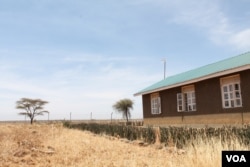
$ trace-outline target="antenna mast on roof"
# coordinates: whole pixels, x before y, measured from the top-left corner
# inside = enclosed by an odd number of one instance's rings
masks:
[[[166,58],[163,58],[162,60],[164,64],[164,80],[166,77]]]

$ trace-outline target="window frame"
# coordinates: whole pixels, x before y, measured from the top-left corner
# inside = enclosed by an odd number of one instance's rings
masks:
[[[242,101],[241,90],[240,80],[240,76],[238,73],[237,75],[227,76],[229,77],[224,77],[220,79],[221,85],[221,89],[222,105],[223,109],[227,109],[234,108],[243,107]]]
[[[180,112],[192,112],[197,111],[196,102],[195,88],[194,85],[190,85],[182,87],[182,93],[177,93],[177,111]]]
[[[151,113],[152,115],[156,115],[161,114],[161,99],[159,95],[159,93],[154,93],[152,94],[151,95]]]

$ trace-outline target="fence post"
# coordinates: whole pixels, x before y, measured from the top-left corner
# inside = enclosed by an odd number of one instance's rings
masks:
[[[161,142],[161,136],[160,131],[160,127],[154,127],[154,131],[156,139],[155,137],[155,144],[160,144]]]

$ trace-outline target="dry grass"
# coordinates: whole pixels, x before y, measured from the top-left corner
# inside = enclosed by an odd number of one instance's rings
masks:
[[[53,167],[69,166],[80,167],[84,166],[97,167],[111,167],[116,166],[145,167],[170,166],[168,167],[191,166],[203,167],[208,166],[221,166],[221,150],[233,149],[227,146],[223,146],[219,141],[211,140],[211,143],[204,143],[201,141],[197,141],[197,144],[189,146],[184,153],[174,148],[167,148],[163,147],[158,144],[147,146],[140,146],[134,143],[127,143],[113,137],[95,135],[89,132],[64,128],[61,124],[49,124],[51,125],[39,124],[32,125],[26,124],[0,124],[0,167],[30,166]],[[240,145],[237,141],[233,141],[233,148],[238,150],[247,149]]]

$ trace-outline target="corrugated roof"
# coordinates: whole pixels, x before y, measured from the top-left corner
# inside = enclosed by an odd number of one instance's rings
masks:
[[[172,76],[168,77],[167,78],[148,87],[142,90],[135,94],[135,96],[150,93],[161,90],[175,87],[183,85],[193,81],[194,82],[198,80],[200,81],[203,80],[214,77],[211,75],[215,74],[219,74],[223,72],[235,69],[242,67],[247,66],[247,69],[249,69],[250,61],[250,52],[247,52],[247,53],[239,55],[239,56],[232,57],[227,59],[198,68]]]

